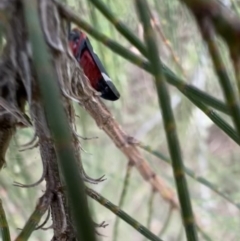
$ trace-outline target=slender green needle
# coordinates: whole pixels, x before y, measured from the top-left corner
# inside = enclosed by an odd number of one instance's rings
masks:
[[[184,166],[182,158],[180,144],[178,138],[176,126],[174,117],[173,112],[171,107],[169,91],[168,91],[162,66],[159,56],[158,48],[155,40],[155,36],[150,21],[149,8],[147,2],[144,0],[135,0],[136,7],[139,15],[140,21],[142,22],[144,30],[144,36],[146,44],[148,51],[149,60],[151,65],[152,72],[155,78],[155,82],[157,90],[159,102],[160,107],[163,119],[164,127],[168,145],[168,148],[171,156],[173,172],[177,189],[177,192],[180,203],[183,221],[187,238],[188,241],[193,241],[198,240],[197,233],[195,225],[194,216],[192,209],[191,201],[187,183],[185,176],[184,170]]]
[[[30,217],[29,218],[24,227],[18,236],[15,240],[16,241],[27,241],[32,233],[34,231],[41,219],[41,218],[47,210],[48,209],[52,198],[52,194],[48,192],[42,196],[39,200],[37,205],[34,211]]]
[[[127,188],[130,180],[131,170],[132,170],[132,166],[129,161],[127,168],[126,174],[124,180],[123,187],[120,197],[119,206],[118,204],[119,208],[122,208],[127,192]],[[118,237],[118,230],[119,222],[119,218],[116,218],[116,219],[113,230],[113,241],[116,241]]]
[[[233,200],[231,198],[228,194],[226,194],[218,187],[203,177],[198,175],[192,170],[189,168],[184,166],[184,172],[189,176],[203,185],[207,187],[218,194],[226,200],[228,201],[240,210],[240,203]],[[171,165],[172,165],[172,163],[171,159],[158,151],[157,150],[153,150],[150,146],[144,145],[142,143],[138,145],[146,151],[159,158],[165,162]]]
[[[110,21],[113,25],[114,25],[116,29],[138,49],[145,57],[147,56],[147,52],[145,47],[144,46],[144,45],[136,35],[132,33],[132,32],[122,21],[115,16],[103,1],[99,0],[88,0]]]
[[[155,241],[163,241],[159,238],[149,230],[137,221],[131,217],[126,213],[118,207],[102,196],[98,193],[91,189],[86,187],[86,191],[88,196],[95,200],[118,216],[127,223],[135,229],[144,236],[150,240]]]

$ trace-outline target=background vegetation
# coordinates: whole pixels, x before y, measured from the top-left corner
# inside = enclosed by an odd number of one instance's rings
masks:
[[[177,90],[173,87],[169,87],[185,165],[195,171],[197,175],[205,177],[209,181],[215,184],[233,200],[240,200],[240,186],[239,181],[240,169],[237,145],[217,127],[213,125],[210,119],[194,106]],[[121,99],[116,102],[105,102],[117,120],[128,134],[157,150],[169,157],[163,125],[154,84],[150,75],[115,54],[89,36],[95,49],[121,94]],[[162,61],[191,84],[223,100],[222,94],[207,50],[197,29],[195,21],[187,9],[177,0],[152,0],[148,3],[157,22],[156,30]],[[6,211],[11,233],[15,237],[24,224],[34,208],[37,200],[44,190],[44,183],[36,187],[28,189],[18,188],[12,185],[14,181],[26,184],[34,182],[41,176],[42,168],[38,148],[30,150],[19,152],[20,145],[26,143],[34,135],[30,129],[23,129],[18,131],[7,154],[7,167],[2,170],[0,177],[0,195]],[[107,178],[105,182],[91,187],[118,205],[123,187],[128,161],[115,146],[104,132],[98,129],[93,119],[79,106],[76,110],[79,117],[77,121],[79,135],[86,137],[98,136],[98,139],[82,140],[82,159],[86,172],[91,176],[97,177],[105,174]],[[153,233],[158,234],[162,232],[161,238],[165,240],[185,240],[179,211],[169,211],[169,204],[156,193],[153,197],[150,185],[143,180],[137,170],[133,168],[131,172],[122,209],[139,221],[150,228]],[[224,240],[235,241],[240,240],[240,221],[238,208],[192,178],[187,179],[194,211],[199,227],[213,240]],[[114,232],[116,216],[94,201],[89,200],[95,221],[99,223],[105,221],[110,225],[105,228],[97,230],[104,236],[98,240],[144,240],[142,236],[124,222],[120,220],[117,236]],[[79,14],[96,28],[134,52],[139,53],[114,28],[87,0],[68,0],[68,4],[78,10]],[[143,39],[143,30],[138,20],[133,1],[115,0],[103,0],[108,6],[139,38]],[[175,190],[175,184],[170,166],[154,156],[142,151],[152,168],[161,177],[166,181],[168,186]],[[224,62],[228,68],[229,76],[234,77],[231,67],[227,49],[224,43],[218,40]],[[40,230],[34,232],[30,240],[50,240],[52,233],[51,229],[46,231]],[[227,0],[222,3],[239,15],[240,1],[234,0]],[[223,114],[219,113],[225,120],[231,123],[230,118]],[[200,240],[207,240],[204,235],[200,235]]]

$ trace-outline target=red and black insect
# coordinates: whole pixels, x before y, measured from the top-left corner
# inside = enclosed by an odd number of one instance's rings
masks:
[[[78,62],[81,66],[85,74],[88,78],[91,84],[94,89],[101,93],[101,97],[107,100],[115,101],[119,99],[120,95],[118,91],[108,75],[100,60],[97,55],[93,51],[93,49],[89,40],[85,34],[81,30],[75,28],[75,29],[71,30],[69,36],[69,44],[74,56]]]

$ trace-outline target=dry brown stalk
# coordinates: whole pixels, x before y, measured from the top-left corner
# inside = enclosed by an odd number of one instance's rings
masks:
[[[71,89],[69,94],[78,101],[80,105],[84,107],[94,120],[99,128],[104,130],[107,135],[109,136],[116,146],[128,159],[137,169],[145,181],[149,182],[153,189],[159,192],[159,193],[164,200],[170,203],[174,208],[178,208],[178,204],[176,200],[175,193],[167,185],[163,179],[162,179],[153,171],[148,163],[139,151],[137,147],[138,142],[132,137],[126,134],[124,131],[114,118],[111,113],[105,105],[100,99],[97,92],[92,89],[86,77],[84,77],[80,83],[79,79],[83,75],[81,69],[76,65],[73,75],[71,85]]]

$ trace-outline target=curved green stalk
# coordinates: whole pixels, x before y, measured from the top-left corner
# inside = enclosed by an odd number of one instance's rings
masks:
[[[144,45],[137,36],[133,34],[125,24],[121,22],[121,20],[116,17],[106,5],[105,3],[100,0],[89,0],[104,16],[108,19],[123,36],[125,36],[125,38],[129,40],[129,42],[133,44],[145,57],[147,57],[147,53],[146,49]]]
[[[193,98],[189,97],[189,100],[191,100],[193,104],[194,104],[201,110],[224,132],[235,142],[239,145],[240,145],[240,138],[238,134],[234,129],[232,126],[231,126],[216,113],[215,112],[215,111],[205,105],[201,102]]]
[[[126,48],[106,36],[94,28],[75,13],[68,7],[63,5],[56,0],[55,1],[58,6],[61,13],[69,20],[73,22],[80,27],[89,34],[120,56],[148,72],[152,73],[149,62],[146,60],[130,51]],[[193,86],[186,84],[184,80],[181,79],[171,71],[168,67],[161,63],[161,65],[163,68],[163,72],[165,76],[168,83],[174,86],[188,98],[190,96],[194,97],[200,101],[226,114],[229,114],[229,111],[227,107],[223,102]]]
[[[113,69],[114,77],[114,81],[115,79],[117,83],[120,83],[120,80],[118,76],[119,75],[118,71],[119,61],[117,56],[112,55]],[[116,31],[115,33],[114,28],[110,22],[109,25],[110,34],[115,41],[117,39],[116,35]],[[108,0],[107,3],[108,4],[110,9],[111,9],[111,0]],[[121,85],[119,84],[120,86],[120,90],[123,89]]]
[[[185,0],[181,0],[181,2],[184,2],[195,17],[203,38],[207,45],[221,87],[229,110],[233,120],[235,126],[240,136],[240,102],[239,97],[236,92],[234,87],[228,75],[227,70],[222,59],[216,38],[216,32],[224,39],[227,44],[229,48],[231,57],[235,57],[239,58],[237,53],[239,50],[239,34],[235,26],[239,24],[238,18],[233,21],[233,19],[229,17],[227,12],[222,10],[222,6],[219,2],[212,0],[191,0],[193,1]],[[204,14],[200,13],[201,10]]]
[[[10,235],[9,228],[5,213],[4,209],[2,205],[2,201],[0,198],[0,235],[2,239],[2,241],[11,241]]]
[[[166,219],[160,231],[159,230],[159,235],[157,235],[161,237],[163,235],[167,228],[170,222],[173,211],[173,209],[171,206],[168,211]]]
[[[69,125],[66,114],[61,101],[61,97],[56,74],[52,65],[48,47],[45,42],[39,19],[38,4],[38,0],[24,0],[23,2],[25,19],[33,56],[33,65],[36,71],[37,80],[39,85],[45,111],[52,139],[54,143],[57,156],[57,160],[63,176],[66,187],[69,203],[72,209],[73,219],[78,240],[82,240],[95,241],[95,234],[93,224],[90,216],[82,178],[81,178],[72,142],[72,134],[70,131]]]
[[[40,198],[38,203],[34,211],[30,217],[29,218],[24,227],[20,233],[15,240],[16,241],[27,241],[32,233],[34,231],[41,219],[41,218],[47,210],[48,209],[52,198],[52,194],[50,194],[49,192],[45,194]]]
[[[172,161],[173,172],[177,189],[177,192],[180,203],[182,216],[183,221],[187,238],[188,241],[198,241],[197,233],[195,225],[194,216],[192,209],[191,201],[186,180],[184,170],[183,160],[182,160],[180,144],[178,138],[174,116],[171,107],[170,98],[165,79],[160,59],[158,54],[159,52],[155,40],[154,32],[151,26],[148,6],[146,0],[135,0],[136,7],[139,15],[140,20],[143,25],[144,31],[144,36],[148,51],[149,60],[151,64],[151,68],[153,73],[155,77],[155,82],[157,90],[159,102],[161,109],[168,146]]]
[[[216,109],[226,114],[230,115],[229,110],[225,103],[210,95],[194,86],[186,84],[186,82],[177,77],[168,67],[163,64],[162,65],[164,74],[168,83],[174,86],[183,94],[188,98],[190,99],[190,97],[194,98],[199,101]]]
[[[202,26],[201,30],[204,38],[208,46],[209,51],[212,58],[213,63],[221,86],[224,94],[227,105],[232,116],[233,122],[238,133],[240,136],[240,101],[228,75],[227,70],[222,59],[217,42],[216,41],[216,37],[214,36],[214,32],[213,27],[212,27],[210,22],[206,22],[209,26],[208,27]]]
[[[202,227],[201,229],[198,225],[197,228],[199,232],[206,241],[212,241],[212,240],[202,229]]]
[[[152,190],[149,198],[148,205],[148,214],[146,226],[150,231],[151,229],[151,223],[153,211],[153,207],[154,201],[155,192],[156,191]]]
[[[171,58],[173,62],[177,68],[179,73],[180,73],[184,76],[186,76],[185,70],[179,61],[179,57],[176,54],[169,39],[167,38],[165,32],[164,34],[164,30],[156,20],[152,13],[153,12],[150,12],[151,16],[151,18],[155,23],[154,22],[154,27],[156,30],[160,38],[161,39],[168,50],[170,54]],[[173,14],[174,10],[169,6],[171,5],[170,1],[167,1],[167,9],[168,21],[170,21],[171,25],[174,26],[174,22],[171,17],[175,15]],[[156,0],[154,0],[154,8],[157,11],[159,20],[161,23],[161,9],[162,7],[160,1]],[[173,28],[169,28],[172,36],[173,34],[173,38],[175,41],[175,29]]]
[[[226,200],[232,204],[240,210],[240,203],[236,202],[230,198],[228,194],[222,192],[220,188],[213,184],[203,177],[198,175],[192,170],[189,168],[185,166],[184,167],[184,172],[189,176],[192,178],[205,186],[215,192]],[[171,159],[163,154],[156,150],[153,150],[150,146],[142,145],[144,144],[139,144],[139,148],[140,147],[146,151],[159,158],[165,162],[171,165],[172,165]]]
[[[119,208],[122,208],[126,195],[127,191],[127,189],[130,179],[131,172],[132,170],[132,166],[129,161],[127,168],[126,174],[124,180],[122,192],[121,192],[119,204],[118,203]],[[116,241],[118,237],[118,232],[119,218],[116,218],[115,224],[113,230],[113,241]]]
[[[163,241],[159,238],[149,230],[138,222],[118,207],[105,198],[95,191],[87,187],[86,186],[86,191],[88,196],[95,200],[118,216],[127,223],[135,229],[144,236],[150,240],[155,241]]]
[[[96,10],[93,6],[93,5],[90,1],[86,1],[88,2],[88,6],[90,14],[91,21],[93,26],[95,26],[95,28],[100,29],[100,25],[98,20],[97,17],[96,13],[95,9]],[[101,59],[104,65],[105,66],[106,66],[106,62],[103,48],[102,48],[103,46],[98,43],[98,47],[97,45],[100,55]]]

